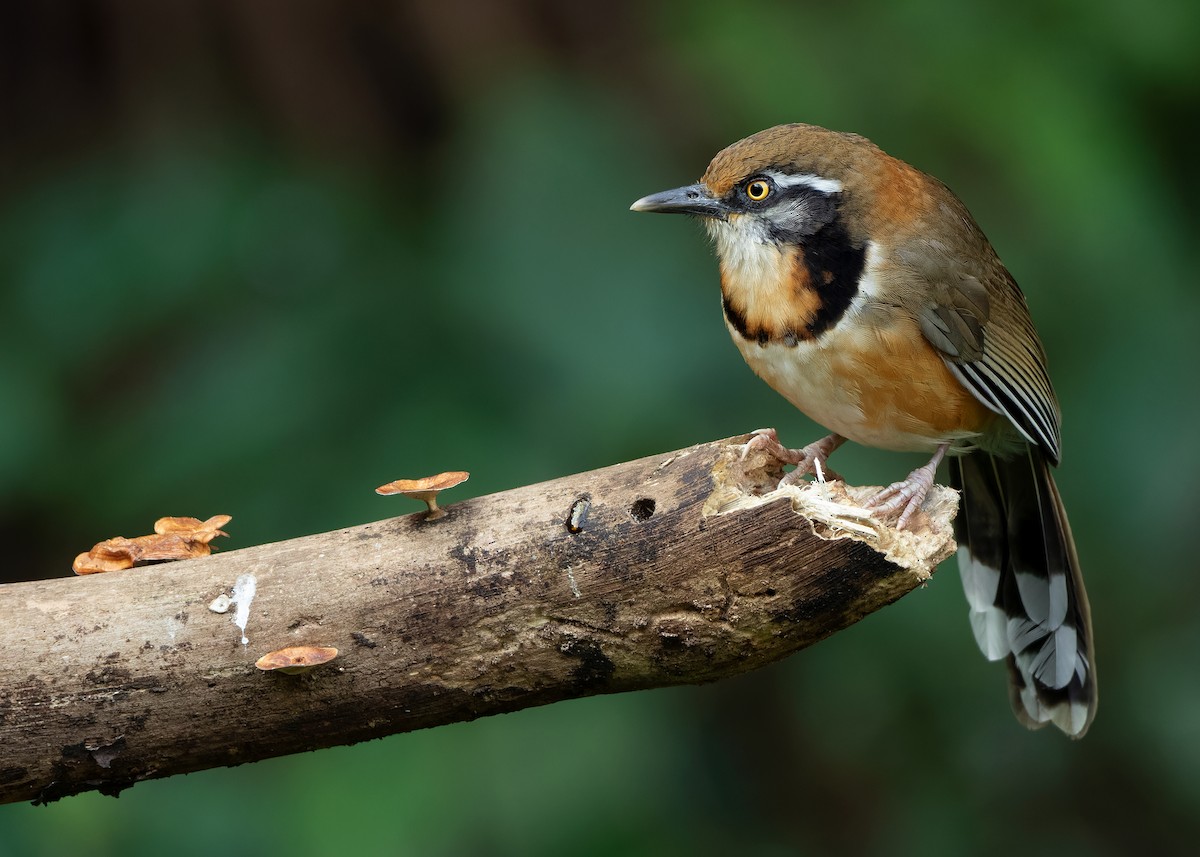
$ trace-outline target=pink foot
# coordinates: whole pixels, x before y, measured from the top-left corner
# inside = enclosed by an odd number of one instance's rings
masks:
[[[783,446],[778,439],[776,430],[772,428],[757,429],[745,446],[743,458],[754,450],[762,450],[772,457],[787,464],[795,465],[795,469],[784,475],[779,484],[783,486],[798,483],[805,475],[814,474],[822,483],[828,479],[841,480],[840,476],[826,466],[827,459],[846,439],[836,434],[832,434],[800,449],[790,449]]]
[[[947,451],[949,443],[940,444],[930,461],[925,465],[915,470],[903,481],[894,483],[878,492],[865,502],[866,506],[875,510],[878,516],[887,519],[899,514],[896,529],[904,529],[914,513],[920,508],[932,487],[937,467]]]

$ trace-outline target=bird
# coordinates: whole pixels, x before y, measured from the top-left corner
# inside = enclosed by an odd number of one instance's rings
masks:
[[[1051,724],[1073,739],[1085,735],[1094,718],[1098,696],[1090,610],[1070,525],[1051,470],[1060,462],[1061,414],[1025,296],[964,204],[944,183],[888,154],[863,136],[797,123],[772,127],[740,140],[717,153],[698,182],[644,197],[631,204],[632,211],[687,214],[702,219],[718,256],[724,323],[751,370],[831,434],[800,449],[786,449],[773,429],[759,430],[749,442],[796,467],[782,479],[790,483],[811,472],[821,478],[828,458],[845,440],[886,450],[931,452],[929,462],[866,501],[875,514],[907,527],[928,493],[944,457],[961,501],[954,528],[970,626],[983,655],[1008,666],[1010,703],[1018,722],[1033,730]]]

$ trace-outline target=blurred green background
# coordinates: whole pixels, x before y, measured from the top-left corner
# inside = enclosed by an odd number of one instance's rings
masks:
[[[1020,729],[1007,709],[1003,670],[978,656],[952,561],[923,590],[784,664],[715,685],[582,700],[345,748],[141,784],[116,799],[86,794],[45,807],[0,806],[0,854],[323,853],[447,855],[872,854],[1194,854],[1200,826],[1200,585],[1193,538],[1200,493],[1196,246],[1200,85],[1200,4],[1193,2],[805,3],[312,2],[73,2],[5,4],[0,17],[0,518],[11,579],[67,575],[73,554],[114,533],[136,535],[160,515],[234,514],[229,549],[407,513],[370,490],[387,479],[462,468],[474,475],[451,500],[504,489],[770,425],[796,445],[820,432],[748,372],[723,330],[713,256],[695,223],[629,214],[633,198],[696,179],[719,147],[776,122],[805,121],[858,132],[947,182],[967,202],[1026,292],[1047,348],[1066,420],[1060,486],[1072,515],[1094,610],[1101,693],[1099,718],[1083,743]],[[837,469],[865,485],[891,482],[919,460],[850,447],[837,455]]]

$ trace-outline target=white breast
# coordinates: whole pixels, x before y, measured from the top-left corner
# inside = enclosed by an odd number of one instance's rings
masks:
[[[791,347],[777,342],[762,344],[747,340],[727,323],[730,334],[751,369],[796,407],[816,422],[830,430],[860,443],[879,446],[878,439],[863,436],[862,427],[866,421],[863,402],[858,389],[845,383],[835,374],[838,354],[829,350],[838,348],[831,340],[841,339],[836,330],[828,331],[818,343],[803,341]]]
[[[747,340],[726,320],[731,337],[754,372],[817,423],[860,444],[895,450],[932,451],[940,440],[922,427],[920,418],[910,413],[902,391],[895,389],[895,380],[873,376],[870,366],[884,360],[900,366],[910,358],[909,336],[886,336],[884,331],[911,330],[913,336],[921,337],[914,323],[896,305],[879,300],[879,284],[875,273],[879,255],[870,244],[858,293],[842,318],[816,340],[802,340],[793,345]],[[776,277],[772,256],[778,255],[769,245],[757,253],[745,253],[722,261],[740,266],[739,276],[745,276],[754,265],[764,269],[763,277]],[[769,280],[745,279],[741,282],[773,282]],[[900,342],[901,348],[894,355],[889,352]]]

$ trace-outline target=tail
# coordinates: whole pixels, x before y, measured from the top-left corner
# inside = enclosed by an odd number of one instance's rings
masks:
[[[951,484],[961,492],[961,507],[955,523],[959,566],[970,609],[970,621],[978,644],[989,660],[1006,659],[1009,668],[1011,705],[1018,720],[1031,730],[1052,723],[1073,739],[1084,736],[1096,711],[1097,695],[1090,612],[1067,516],[1043,453],[1029,444],[1024,452],[1007,459],[977,451],[950,461]]]

